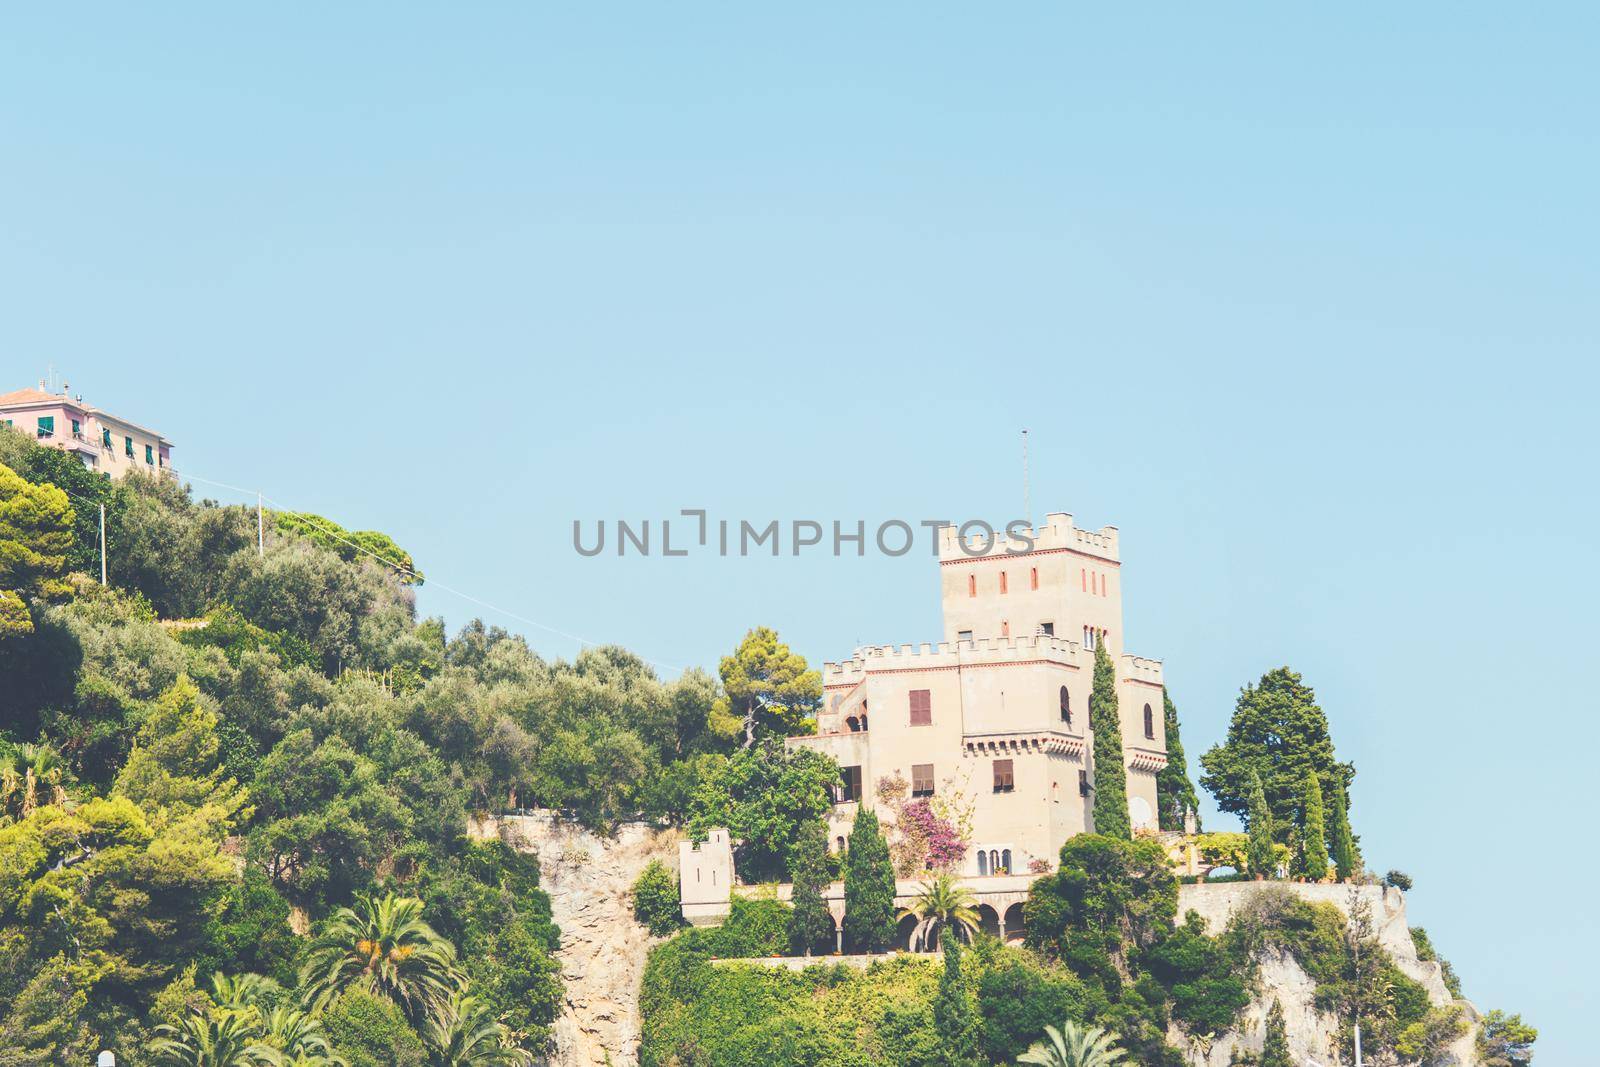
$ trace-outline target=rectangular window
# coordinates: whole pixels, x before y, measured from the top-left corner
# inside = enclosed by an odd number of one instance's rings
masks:
[[[971,642],[973,639],[973,631],[969,630],[965,630],[961,631],[958,631],[957,638],[958,642]]]
[[[149,445],[145,445],[145,460],[147,464],[153,465],[154,461],[153,450],[153,446]]]
[[[998,759],[993,761],[993,792],[998,793],[1014,792],[1013,759]]]
[[[859,801],[862,795],[862,768],[858,765],[841,768],[841,781],[836,793],[836,800],[840,803]]]
[[[1040,631],[1043,635],[1053,637],[1055,633],[1053,622],[1043,622],[1040,626]]]
[[[109,449],[113,447],[110,430],[102,428],[102,447]]]
[[[39,438],[51,437],[54,433],[54,416],[42,416],[37,418],[37,431],[36,436]]]
[[[934,773],[932,764],[915,764],[912,769],[912,797],[917,798],[928,797],[934,795]]]
[[[1086,770],[1079,770],[1078,774],[1079,792],[1081,797],[1088,797],[1090,794],[1090,786],[1088,776]]]
[[[931,690],[910,690],[909,697],[909,725],[914,726],[920,726],[931,725]]]
[[[1002,571],[999,575],[999,592],[1003,595],[1008,593],[1008,579],[1007,572]]]
[[[74,437],[81,437],[81,424],[79,420],[73,419],[71,422],[71,427]]]
[[[131,436],[125,436],[125,454],[128,458],[132,458],[134,455],[134,444]]]

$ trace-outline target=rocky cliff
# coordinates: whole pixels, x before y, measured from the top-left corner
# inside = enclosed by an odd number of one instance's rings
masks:
[[[640,1037],[639,990],[641,973],[649,948],[657,942],[632,917],[630,890],[637,875],[650,860],[658,859],[675,869],[679,834],[636,823],[623,824],[612,837],[603,837],[545,814],[476,819],[469,831],[476,838],[499,838],[520,851],[538,852],[543,887],[550,894],[554,919],[562,933],[560,958],[566,990],[566,1008],[555,1024],[549,1067],[630,1067],[636,1063]]]
[[[1333,1051],[1337,1021],[1315,1008],[1315,985],[1291,954],[1271,950],[1261,959],[1259,992],[1243,1015],[1239,1027],[1207,1043],[1188,1042],[1175,1027],[1170,1036],[1175,1046],[1186,1048],[1193,1067],[1227,1067],[1236,1049],[1260,1052],[1265,1036],[1265,1019],[1275,998],[1283,1007],[1289,1050],[1297,1063],[1330,1064],[1339,1062]],[[1422,985],[1435,1005],[1462,1004],[1468,1019],[1476,1022],[1477,1012],[1469,1002],[1455,1000],[1445,985],[1439,963],[1418,959],[1406,916],[1404,895],[1397,889],[1378,886],[1318,885],[1270,883],[1306,900],[1332,903],[1348,916],[1358,899],[1369,907],[1377,940],[1402,972]],[[1232,915],[1265,887],[1258,882],[1180,886],[1179,919],[1192,910],[1200,914],[1213,932],[1224,929]],[[1473,1064],[1473,1039],[1470,1033],[1454,1043],[1450,1051],[1454,1064]]]

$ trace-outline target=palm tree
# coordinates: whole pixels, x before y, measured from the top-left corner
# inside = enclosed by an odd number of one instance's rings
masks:
[[[1100,1028],[1085,1028],[1069,1020],[1059,1029],[1053,1026],[1046,1026],[1046,1038],[1032,1047],[1018,1058],[1018,1063],[1050,1067],[1111,1067],[1124,1062],[1124,1051],[1113,1046],[1113,1037]]]
[[[189,1013],[179,1024],[165,1024],[157,1028],[157,1038],[148,1046],[157,1063],[179,1067],[279,1067],[282,1058],[277,1051],[262,1042],[254,1019],[235,1011],[225,1009],[214,1012]]]
[[[531,1061],[528,1054],[509,1045],[505,1027],[491,1018],[485,1006],[473,996],[463,995],[454,999],[428,1024],[426,1036],[435,1053],[435,1063],[440,1067],[518,1067]]]
[[[58,753],[47,745],[24,744],[16,746],[0,746],[0,817],[20,821],[42,804],[60,805],[65,802],[65,767]]]
[[[422,900],[388,894],[380,898],[359,897],[356,908],[340,908],[310,946],[300,977],[301,991],[307,1007],[316,1012],[341,993],[353,988],[362,988],[395,1001],[415,1024],[443,1010],[464,982],[456,966],[454,947],[422,919]]]
[[[264,1014],[268,1006],[282,994],[282,988],[275,980],[256,973],[244,973],[231,976],[217,971],[212,978],[212,998],[219,1006],[244,1014],[250,1009],[255,1009]]]
[[[932,880],[923,884],[921,892],[909,907],[901,909],[897,916],[897,921],[909,916],[917,919],[918,923],[912,934],[910,946],[913,951],[919,951],[921,946],[931,942],[943,925],[952,925],[958,936],[967,939],[980,928],[980,923],[973,894],[959,885],[954,877],[947,873],[941,873]]]
[[[343,1059],[333,1055],[319,1019],[301,1009],[287,1005],[280,1005],[264,1018],[265,1042],[282,1052],[284,1067],[309,1067],[344,1063]]]

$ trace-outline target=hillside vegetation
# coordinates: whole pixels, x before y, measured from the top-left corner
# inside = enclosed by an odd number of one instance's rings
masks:
[[[598,828],[641,813],[663,819],[688,810],[693,792],[736,760],[746,725],[721,684],[698,670],[667,683],[621,648],[590,648],[571,662],[545,662],[520,639],[474,620],[448,640],[443,620],[415,618],[411,557],[381,533],[355,533],[313,514],[269,516],[264,553],[258,553],[255,510],[194,500],[182,485],[135,476],[114,484],[85,470],[70,457],[10,431],[0,433],[0,1065],[92,1062],[95,1052],[161,1046],[175,1063],[191,1048],[223,1041],[294,1056],[338,1055],[352,1063],[507,1062],[542,1048],[561,1001],[554,929],[534,858],[465,840],[468,810],[542,805]],[[373,952],[394,937],[395,958],[432,960],[419,974],[398,974]],[[105,505],[110,585],[100,586],[99,506]]]

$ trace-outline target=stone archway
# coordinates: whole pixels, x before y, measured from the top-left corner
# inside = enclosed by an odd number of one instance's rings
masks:
[[[976,908],[980,921],[980,927],[984,933],[998,938],[1001,934],[1000,925],[1000,914],[995,908],[987,904],[980,903]]]
[[[1025,932],[1024,910],[1021,901],[1010,905],[1004,913],[1005,931],[1005,938],[1008,942],[1019,941],[1023,939]]]
[[[903,951],[909,951],[911,939],[919,921],[914,915],[907,915],[900,918],[897,923],[894,947]]]

